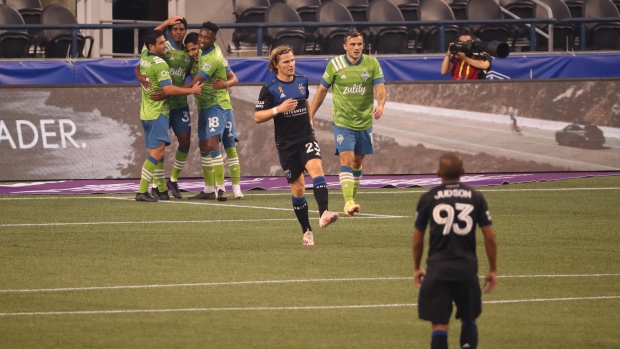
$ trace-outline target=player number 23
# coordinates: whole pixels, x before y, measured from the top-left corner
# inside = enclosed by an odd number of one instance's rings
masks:
[[[448,235],[452,231],[458,235],[467,235],[473,227],[473,220],[470,215],[474,208],[472,204],[456,203],[454,207],[447,204],[440,204],[435,207],[433,211],[433,218],[436,223],[440,225],[444,225],[443,235]],[[455,211],[458,211],[457,220],[465,223],[465,225],[462,229],[457,221],[455,224]]]

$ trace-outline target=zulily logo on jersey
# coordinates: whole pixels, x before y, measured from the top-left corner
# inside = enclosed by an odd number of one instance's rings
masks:
[[[344,87],[343,91],[343,95],[354,93],[359,93],[360,95],[364,95],[366,90],[366,87],[362,86],[362,84],[355,84],[351,87]]]
[[[172,76],[185,77],[185,74],[182,68],[180,67],[175,69],[173,68],[170,69],[170,73]]]

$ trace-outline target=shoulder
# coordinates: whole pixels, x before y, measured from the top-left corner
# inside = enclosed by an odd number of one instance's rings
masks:
[[[344,55],[339,55],[330,60],[327,66],[329,68],[330,66],[338,70],[338,69],[342,69],[346,67],[346,62],[344,58]]]
[[[307,76],[298,74],[294,74],[296,75],[294,76],[296,81],[302,82],[306,82],[307,84],[308,80]]]
[[[277,83],[277,78],[273,77],[275,78],[273,78],[265,83],[264,86],[264,87],[268,88],[276,83]]]

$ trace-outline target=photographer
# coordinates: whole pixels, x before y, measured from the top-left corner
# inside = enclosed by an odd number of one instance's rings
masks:
[[[461,50],[475,39],[472,35],[470,30],[464,29],[459,34],[458,43],[451,43],[442,63],[441,70],[441,75],[452,74],[451,80],[472,80],[484,78],[480,71],[489,69],[491,65],[491,56],[485,52],[477,52],[473,54],[471,51]]]

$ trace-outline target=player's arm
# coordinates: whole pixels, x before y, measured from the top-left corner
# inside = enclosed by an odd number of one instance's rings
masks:
[[[167,96],[187,95],[192,94],[200,94],[203,83],[199,82],[189,87],[181,87],[171,84],[163,86],[162,89]]]
[[[414,272],[414,282],[417,288],[421,286],[422,280],[425,274],[425,270],[421,266],[421,261],[424,249],[424,231],[423,231],[415,227],[414,231],[413,242],[413,246]]]
[[[485,281],[484,285],[485,293],[490,293],[496,288],[497,284],[497,267],[496,263],[497,255],[497,239],[492,225],[490,225],[481,227],[482,235],[483,233],[486,252],[489,264],[489,270],[485,277]]]
[[[146,76],[141,74],[140,69],[140,64],[138,63],[139,64],[135,66],[134,73],[136,77],[145,90],[150,90],[151,86],[151,84],[148,80]]]
[[[280,113],[285,113],[293,110],[297,107],[298,101],[292,98],[289,98],[283,102],[279,105],[270,109],[255,111],[254,117],[255,123],[260,123],[265,122],[272,119]]]
[[[378,104],[373,111],[373,117],[378,120],[382,117],[384,106],[386,102],[387,97],[386,94],[385,84],[384,83],[380,83],[375,85],[374,84],[374,89],[376,98],[377,100],[377,104]]]
[[[328,87],[323,86],[325,85],[320,84],[317,89],[310,108],[309,110],[310,118],[311,122],[313,122],[314,116],[322,104],[325,98],[328,91]]]
[[[228,69],[226,74],[227,78],[227,80],[225,81],[221,79],[216,79],[211,83],[211,87],[216,90],[232,87],[238,84],[238,79],[232,70]]]

